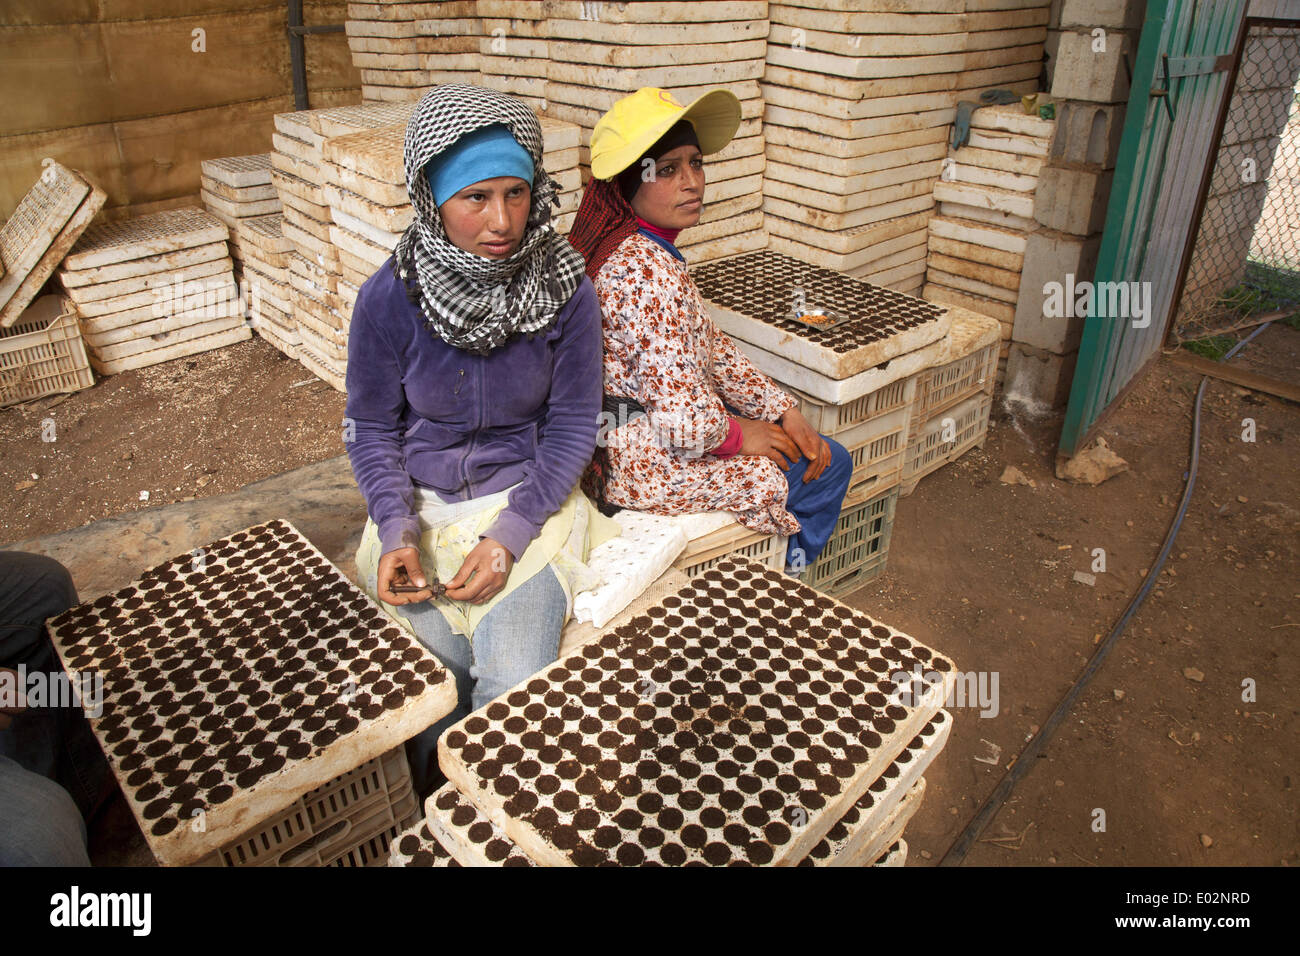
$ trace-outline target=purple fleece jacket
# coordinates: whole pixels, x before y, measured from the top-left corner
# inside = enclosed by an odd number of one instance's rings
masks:
[[[590,279],[584,279],[551,328],[534,336],[518,335],[487,355],[474,355],[435,339],[392,271],[391,259],[362,286],[355,305],[349,336],[346,415],[356,429],[347,449],[357,483],[378,531],[383,554],[400,547],[418,547],[420,528],[414,505],[413,483],[432,489],[441,499],[458,501],[488,495],[518,483],[505,508],[486,533],[519,559],[547,519],[564,503],[593,454],[602,402],[602,329],[598,301]]]

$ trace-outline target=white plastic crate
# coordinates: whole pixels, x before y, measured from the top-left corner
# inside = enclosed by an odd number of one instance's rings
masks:
[[[69,392],[91,387],[94,380],[73,305],[55,294],[39,298],[23,312],[14,326],[0,329],[0,407],[63,392]]]
[[[408,786],[404,793],[389,806],[386,813],[376,815],[350,833],[345,844],[333,859],[323,859],[320,865],[336,867],[381,867],[387,864],[392,843],[401,832],[423,817],[415,791]]]
[[[833,437],[844,446],[849,453],[853,470],[845,499],[881,492],[897,484],[901,474],[912,414],[912,403],[907,404],[852,427]]]
[[[916,435],[920,424],[927,421],[939,412],[952,407],[980,393],[992,395],[996,382],[1001,342],[1000,329],[996,320],[963,310],[954,321],[952,332],[954,360],[923,371],[917,376],[911,434]]]
[[[801,577],[805,584],[832,595],[844,594],[868,582],[885,568],[899,490],[895,487],[865,498],[861,496],[846,499],[834,531],[817,560]]]
[[[900,495],[905,496],[911,493],[922,478],[959,457],[974,447],[982,446],[987,436],[991,408],[993,400],[991,395],[981,392],[952,408],[940,411],[920,426],[914,439],[907,446],[900,484]]]
[[[307,793],[287,809],[264,821],[247,834],[198,861],[195,865],[224,867],[329,865],[329,861],[348,852],[360,842],[370,840],[384,828],[377,825],[379,817],[392,822],[411,789],[410,774],[403,747],[398,747]]]
[[[784,536],[765,534],[747,528],[736,521],[719,530],[692,540],[674,563],[673,567],[684,572],[689,577],[693,577],[711,568],[728,556],[740,555],[779,571],[784,571],[788,538]]]
[[[822,402],[794,388],[783,386],[799,403],[799,409],[814,429],[825,435],[839,439],[838,433],[908,407],[915,402],[918,375],[912,375],[892,383],[842,405],[833,405]]]

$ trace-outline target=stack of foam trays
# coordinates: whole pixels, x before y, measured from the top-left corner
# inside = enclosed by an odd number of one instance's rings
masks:
[[[843,593],[880,573],[884,568],[913,406],[916,373],[947,360],[949,315],[945,308],[767,250],[700,266],[693,274],[712,317],[759,369],[796,396],[811,425],[842,444],[851,454],[853,471],[839,526],[803,580],[830,593]],[[800,555],[786,554],[787,565],[798,566]]]
[[[763,109],[758,83],[763,71],[768,28],[767,4],[702,2],[663,4],[635,3],[598,5],[575,3],[544,4],[547,14],[545,52],[549,60],[545,93],[547,114],[576,123],[589,132],[615,101],[643,87],[665,87],[684,106],[706,92],[724,86],[741,100],[741,122],[732,141],[722,151],[706,158],[708,188],[700,221],[682,232],[676,244],[692,263],[767,247],[762,208]]]
[[[546,90],[548,65],[546,4],[537,0],[479,0],[475,5],[481,19],[478,43],[478,62],[481,73],[480,86],[515,96],[539,110],[547,106]]]
[[[377,103],[277,114],[274,118],[273,178],[284,204],[283,234],[293,245],[288,257],[288,295],[298,336],[297,353],[301,364],[340,391],[345,387],[347,329],[355,293],[339,285],[343,282],[342,257],[332,234],[334,218],[324,187],[329,175],[325,167],[324,146],[330,139],[372,129],[406,123],[414,103]]]
[[[50,160],[43,168],[37,180],[0,228],[0,327],[10,327],[32,302],[68,252],[81,237],[105,202],[106,193],[78,173]]]
[[[924,771],[946,743],[953,719],[941,708],[956,677],[953,662],[911,638],[776,571],[742,558],[715,566],[626,623],[600,636],[447,730],[439,741],[440,763],[450,782],[427,799],[425,820],[397,837],[389,864],[447,866],[901,865],[905,852],[901,834],[925,795]]]
[[[933,189],[939,212],[929,222],[924,298],[937,303],[958,306],[994,318],[1000,323],[1001,358],[1004,362],[1009,349],[1017,307],[1028,235],[1038,228],[1033,213],[1039,171],[1046,159],[1056,121],[1025,114],[1020,104],[979,108],[972,115],[969,142],[949,154],[942,179]],[[1028,290],[1034,303],[1041,304],[1041,290]]]
[[[290,358],[297,359],[300,336],[293,312],[288,289],[288,258],[293,246],[282,234],[283,214],[275,214],[241,219],[238,225],[243,262],[244,283],[249,297],[250,318],[255,330],[274,347]]]
[[[341,304],[349,322],[360,286],[388,259],[402,233],[412,221],[413,213],[405,183],[403,156],[404,125],[393,125],[332,138],[326,142],[323,156],[324,192],[332,221],[328,230],[342,268],[337,290]]]
[[[93,368],[104,375],[147,366],[231,344],[251,337],[251,329],[244,323],[243,304],[233,274],[226,224],[200,208],[182,208],[89,228],[65,259],[59,277],[68,295],[75,304]]]
[[[242,219],[279,213],[283,206],[271,178],[270,153],[202,160],[201,165],[201,197],[208,211],[226,224],[229,231],[229,243],[237,279],[242,278],[243,262],[242,239],[238,227]]]
[[[478,84],[478,40],[480,24],[473,1],[457,0],[453,2],[387,2],[349,3],[346,29],[353,65],[360,71],[363,101],[413,102],[432,86],[447,83]]]

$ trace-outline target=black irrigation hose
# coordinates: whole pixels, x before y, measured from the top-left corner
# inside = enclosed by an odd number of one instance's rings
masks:
[[[1203,376],[1196,395],[1191,442],[1191,453],[1185,488],[1178,509],[1154,564],[1125,611],[1038,732],[1020,753],[1016,760],[939,862],[939,866],[957,866],[962,862],[976,840],[1000,810],[1015,787],[1034,765],[1084,689],[1094,676],[1151,590],[1169,554],[1187,511],[1195,484],[1199,460],[1199,438],[1201,405],[1209,377]],[[1236,344],[1220,361],[1227,361],[1271,324],[1265,322],[1249,336]]]

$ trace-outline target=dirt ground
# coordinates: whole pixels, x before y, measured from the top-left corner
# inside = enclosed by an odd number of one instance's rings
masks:
[[[1203,406],[1200,463],[1194,496],[1161,578],[1045,752],[965,859],[969,865],[1294,865],[1300,858],[1300,825],[1294,786],[1297,724],[1297,532],[1300,528],[1296,441],[1300,408],[1211,380]],[[1094,488],[1068,485],[1053,476],[1059,419],[1035,423],[1009,415],[1000,401],[987,445],[921,482],[915,494],[900,501],[886,575],[850,601],[942,650],[964,671],[999,672],[998,715],[980,718],[980,707],[959,707],[948,747],[927,774],[927,799],[907,829],[911,864],[938,861],[1063,695],[1127,605],[1159,551],[1183,490],[1194,398],[1200,378],[1163,360],[1108,421],[1102,434],[1132,469]],[[1244,363],[1259,371],[1287,360],[1295,370],[1300,331],[1274,326],[1243,352]],[[1092,585],[1074,581],[1074,571],[1093,573],[1095,548],[1105,549],[1105,569]],[[1017,466],[1035,485],[1003,485],[999,479],[1008,463]],[[1254,442],[1243,441],[1245,418],[1255,420]]]
[[[263,478],[344,453],[340,426],[344,413],[344,396],[256,336],[249,341],[161,364],[100,379],[91,389],[0,410],[0,487],[7,505],[0,513],[0,541],[13,541],[79,527],[95,520],[170,503],[226,493]]]
[[[1295,443],[1300,410],[1284,402],[1212,381],[1204,403],[1200,472],[1190,510],[1160,581],[1047,750],[967,857],[969,865],[1289,865],[1300,861],[1295,776],[1296,736],[1297,538],[1300,522]],[[1052,474],[1060,420],[1035,421],[1011,414],[998,400],[987,445],[931,476],[898,505],[887,571],[848,601],[950,655],[962,671],[997,677],[996,716],[976,701],[954,708],[953,736],[926,775],[927,797],[907,829],[911,865],[935,865],[1082,669],[1151,566],[1181,495],[1197,376],[1162,361],[1109,420],[1102,433],[1131,469],[1098,487],[1069,486]],[[256,339],[219,351],[113,377],[71,397],[0,410],[0,485],[10,503],[0,515],[0,542],[53,533],[110,515],[229,491],[259,479],[339,454],[343,396],[321,383],[300,385],[310,374]],[[1294,368],[1300,333],[1282,328],[1265,334],[1243,357]],[[1074,571],[1093,572],[1096,548],[1104,549],[1105,568],[1090,585],[1073,580]],[[998,478],[1011,463],[1035,484],[1006,486]],[[115,829],[134,825],[121,803],[102,826]],[[57,441],[41,441],[42,421],[54,419]],[[1242,440],[1246,417],[1255,422],[1254,442]]]

